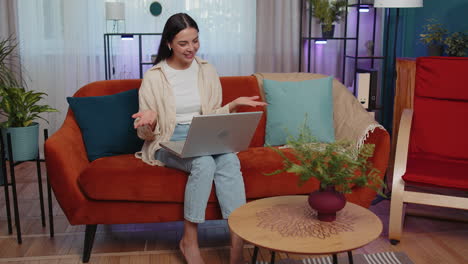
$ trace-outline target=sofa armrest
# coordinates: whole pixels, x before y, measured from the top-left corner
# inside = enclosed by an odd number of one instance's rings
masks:
[[[380,171],[379,176],[383,180],[388,166],[389,157],[390,153],[390,137],[387,131],[383,129],[379,128],[375,128],[368,136],[364,143],[367,144],[375,144],[375,148],[373,157],[369,158],[369,161],[373,163],[374,167]],[[369,207],[372,201],[375,197],[376,193],[375,191],[367,187],[354,187],[352,191],[353,191],[353,196],[349,201],[359,204],[365,207]]]
[[[61,128],[57,131],[45,142],[44,151],[48,177],[57,200],[67,216],[68,220],[73,219],[74,213],[78,207],[86,201],[86,200],[78,186],[77,179],[82,172],[89,164],[81,132],[70,109]]]

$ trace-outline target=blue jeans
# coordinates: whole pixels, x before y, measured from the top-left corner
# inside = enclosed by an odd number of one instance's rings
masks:
[[[179,169],[190,173],[185,189],[184,218],[190,222],[201,223],[205,222],[205,213],[207,204],[211,191],[213,180],[215,185],[217,197],[220,205],[223,218],[226,220],[233,210],[246,203],[245,191],[243,179],[240,169],[240,163],[236,154],[232,153],[223,154],[190,158],[179,158],[163,148],[155,152],[155,158],[164,163],[168,167]],[[178,124],[171,139],[173,141],[184,140],[188,132],[189,124]]]

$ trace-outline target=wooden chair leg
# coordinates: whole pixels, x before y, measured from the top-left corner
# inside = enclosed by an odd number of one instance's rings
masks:
[[[396,245],[400,241],[402,233],[403,217],[403,210],[404,212],[403,204],[404,184],[398,184],[392,187],[392,195],[390,207],[389,228],[389,238],[392,245]]]
[[[89,262],[92,249],[95,235],[97,227],[97,225],[86,225],[84,246],[82,262],[84,263],[88,263]]]
[[[402,177],[406,172],[409,142],[411,125],[413,113],[411,109],[405,109],[402,114],[400,124],[397,140],[394,167],[393,171],[392,188],[390,209],[389,230],[389,237],[391,244],[395,245],[399,242],[402,233],[403,217],[403,199],[405,192],[405,183]]]

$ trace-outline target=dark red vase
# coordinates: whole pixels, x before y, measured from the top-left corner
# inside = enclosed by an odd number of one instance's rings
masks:
[[[311,208],[317,211],[317,217],[320,221],[331,222],[336,220],[336,212],[344,208],[346,201],[344,194],[336,191],[333,186],[313,192],[309,195],[308,201]]]

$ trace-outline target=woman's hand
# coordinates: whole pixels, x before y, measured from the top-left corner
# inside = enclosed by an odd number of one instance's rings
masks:
[[[257,96],[252,96],[250,97],[239,97],[231,102],[230,105],[230,111],[234,110],[235,109],[239,106],[249,106],[253,107],[260,106],[264,106],[268,104],[264,102],[256,101],[261,97]]]
[[[139,127],[141,127],[147,125],[152,128],[150,129],[153,130],[154,130],[156,123],[155,121],[157,116],[156,112],[152,110],[142,110],[144,111],[139,111],[139,112],[132,115],[132,118],[139,118],[139,120],[133,124],[135,129]]]

